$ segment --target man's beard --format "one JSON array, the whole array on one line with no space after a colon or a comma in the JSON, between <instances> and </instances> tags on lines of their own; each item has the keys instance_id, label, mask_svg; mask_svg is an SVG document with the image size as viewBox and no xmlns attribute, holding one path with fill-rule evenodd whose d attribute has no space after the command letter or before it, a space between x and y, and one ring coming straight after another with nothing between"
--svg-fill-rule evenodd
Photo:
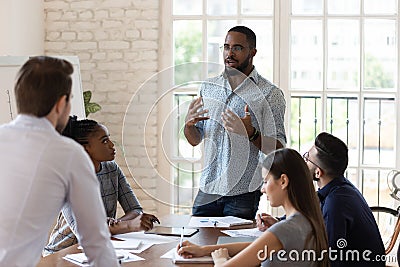
<instances>
[{"instance_id":1,"label":"man's beard","mask_svg":"<svg viewBox=\"0 0 400 267\"><path fill-rule=\"evenodd\" d=\"M316 175L316 167L315 167L311 170L310 170L312 175L313 181L317 181L316 182L320 181L320 178L317 178Z\"/></svg>"},{"instance_id":2,"label":"man's beard","mask_svg":"<svg viewBox=\"0 0 400 267\"><path fill-rule=\"evenodd\" d=\"M250 54L249 54L245 61L241 64L235 68L225 66L225 70L228 75L230 76L234 76L239 74L243 74L245 70L249 65L250 59ZM226 58L229 59L233 59L231 58Z\"/></svg>"}]
</instances>

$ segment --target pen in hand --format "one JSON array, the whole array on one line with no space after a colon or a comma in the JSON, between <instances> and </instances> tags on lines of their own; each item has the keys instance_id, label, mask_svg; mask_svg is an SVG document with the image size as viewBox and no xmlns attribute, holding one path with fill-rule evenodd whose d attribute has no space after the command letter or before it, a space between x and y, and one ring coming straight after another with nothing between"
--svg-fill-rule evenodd
<instances>
[{"instance_id":1,"label":"pen in hand","mask_svg":"<svg viewBox=\"0 0 400 267\"><path fill-rule=\"evenodd\" d=\"M184 227L182 227L181 235L180 240L180 249L183 245L183 241L184 233Z\"/></svg>"},{"instance_id":2,"label":"pen in hand","mask_svg":"<svg viewBox=\"0 0 400 267\"><path fill-rule=\"evenodd\" d=\"M260 212L258 215L261 222L261 224L265 226L265 223L262 218Z\"/></svg>"},{"instance_id":3,"label":"pen in hand","mask_svg":"<svg viewBox=\"0 0 400 267\"><path fill-rule=\"evenodd\" d=\"M111 217L107 217L107 222L109 227L111 226L115 226L113 225L116 224L120 221L116 219Z\"/></svg>"}]
</instances>

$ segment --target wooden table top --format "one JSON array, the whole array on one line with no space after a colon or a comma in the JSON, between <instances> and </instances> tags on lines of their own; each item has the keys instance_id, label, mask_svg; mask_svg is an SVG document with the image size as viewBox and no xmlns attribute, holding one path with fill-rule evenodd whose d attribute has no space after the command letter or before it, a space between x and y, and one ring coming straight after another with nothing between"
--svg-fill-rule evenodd
<instances>
[{"instance_id":1,"label":"wooden table top","mask_svg":"<svg viewBox=\"0 0 400 267\"><path fill-rule=\"evenodd\" d=\"M148 249L137 255L145 259L145 261L138 261L123 263L122 266L131 267L138 266L142 267L159 266L167 267L174 266L183 266L192 267L197 266L208 267L212 267L212 264L174 264L171 259L159 258L173 248L177 246L179 241L169 243L153 245ZM67 254L83 252L77 249L77 245L75 245L43 258L42 258L37 267L75 267L78 266L61 258ZM219 236L224 236L225 234L221 233L222 228L199 228L199 232L190 237L184 239L199 245L203 245L216 244L217 240ZM187 226L190 219L190 215L168 215L161 218L161 222L162 226L179 227ZM228 229L235 229L255 227L255 224L231 228Z\"/></svg>"}]
</instances>

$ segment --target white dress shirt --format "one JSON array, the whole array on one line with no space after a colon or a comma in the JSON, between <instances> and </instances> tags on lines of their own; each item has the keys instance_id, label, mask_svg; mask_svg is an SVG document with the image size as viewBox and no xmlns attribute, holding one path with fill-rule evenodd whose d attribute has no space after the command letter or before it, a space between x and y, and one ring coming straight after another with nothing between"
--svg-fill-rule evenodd
<instances>
[{"instance_id":1,"label":"white dress shirt","mask_svg":"<svg viewBox=\"0 0 400 267\"><path fill-rule=\"evenodd\" d=\"M40 258L41 252L46 243L49 231L53 223L64 204L69 203L76 217L78 236L91 265L98 267L118 266L116 255L110 240L110 235L106 222L106 216L100 194L98 181L95 175L94 167L83 147L71 139L61 136L46 118L39 118L20 114L13 122L0 126L0 204L0 267L29 266L36 266Z\"/></svg>"}]
</instances>

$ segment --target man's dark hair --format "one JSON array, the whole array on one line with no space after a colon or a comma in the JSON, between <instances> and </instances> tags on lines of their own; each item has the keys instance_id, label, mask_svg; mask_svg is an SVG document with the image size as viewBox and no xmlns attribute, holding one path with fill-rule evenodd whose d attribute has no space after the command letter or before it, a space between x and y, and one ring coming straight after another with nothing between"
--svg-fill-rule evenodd
<instances>
[{"instance_id":1,"label":"man's dark hair","mask_svg":"<svg viewBox=\"0 0 400 267\"><path fill-rule=\"evenodd\" d=\"M236 26L232 28L227 32L237 32L242 33L246 35L246 38L250 46L250 48L256 48L256 36L254 32L249 28L244 26Z\"/></svg>"},{"instance_id":2,"label":"man's dark hair","mask_svg":"<svg viewBox=\"0 0 400 267\"><path fill-rule=\"evenodd\" d=\"M318 158L318 161L326 173L326 174L330 176L334 176L343 175L348 165L348 147L343 141L329 133L323 132L316 137L314 145L317 151L316 157Z\"/></svg>"},{"instance_id":3,"label":"man's dark hair","mask_svg":"<svg viewBox=\"0 0 400 267\"><path fill-rule=\"evenodd\" d=\"M21 68L18 73L15 87L15 91L18 113L34 115L34 116L41 117L48 115L56 103L62 96L66 95L68 102L71 94L72 80L71 75L73 72L73 67L68 61L61 59L45 56L31 57Z\"/></svg>"}]
</instances>

